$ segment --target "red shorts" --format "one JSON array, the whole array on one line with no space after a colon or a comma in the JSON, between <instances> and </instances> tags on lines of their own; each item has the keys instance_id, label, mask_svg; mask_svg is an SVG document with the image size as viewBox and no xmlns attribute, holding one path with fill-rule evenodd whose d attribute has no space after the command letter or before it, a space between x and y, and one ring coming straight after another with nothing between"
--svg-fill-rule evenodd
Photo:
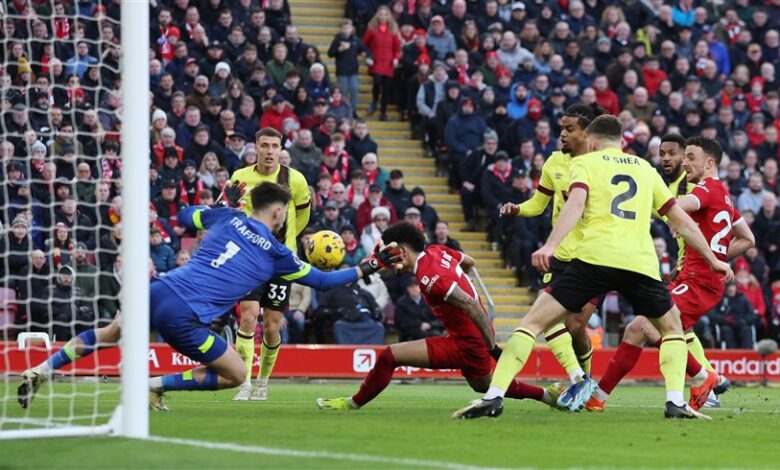
<instances>
[{"instance_id":1,"label":"red shorts","mask_svg":"<svg viewBox=\"0 0 780 470\"><path fill-rule=\"evenodd\" d=\"M684 330L691 328L701 317L719 303L724 291L724 286L717 277L704 275L688 276L681 275L666 287L672 295L673 301L681 312L682 325Z\"/></svg>"},{"instance_id":2,"label":"red shorts","mask_svg":"<svg viewBox=\"0 0 780 470\"><path fill-rule=\"evenodd\" d=\"M430 362L433 369L460 369L462 376L466 378L480 378L491 375L495 362L489 352L486 345L482 344L478 346L457 341L451 337L431 337L425 339Z\"/></svg>"}]
</instances>

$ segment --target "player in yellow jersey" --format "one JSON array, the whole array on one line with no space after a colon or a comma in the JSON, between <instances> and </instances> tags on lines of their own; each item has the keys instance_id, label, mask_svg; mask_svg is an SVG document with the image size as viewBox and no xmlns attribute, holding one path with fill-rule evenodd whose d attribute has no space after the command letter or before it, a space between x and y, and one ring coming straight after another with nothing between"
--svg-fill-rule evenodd
<instances>
[{"instance_id":1,"label":"player in yellow jersey","mask_svg":"<svg viewBox=\"0 0 780 470\"><path fill-rule=\"evenodd\" d=\"M549 288L541 293L506 345L496 367L490 387L483 398L454 413L453 418L497 417L503 412L503 397L508 384L525 365L535 344L536 337L550 325L561 320L567 312L578 312L591 298L615 289L626 297L637 312L646 316L661 333L660 368L665 380L667 395L664 415L669 418L708 418L689 407L684 401L685 371L687 353L679 312L672 302L670 294L660 280L659 266L649 229L653 210L668 217L669 223L704 260L712 270L723 275L724 282L734 278L728 264L716 258L695 222L680 208L659 174L644 159L621 152L622 126L615 117L604 115L593 120L586 130L590 152L572 160L568 198L546 244L532 255L534 266L546 272L556 249L570 231L575 230L580 237L574 259L566 270ZM572 410L580 410L595 388L595 381L587 377L572 386L559 398L558 404Z\"/></svg>"},{"instance_id":2,"label":"player in yellow jersey","mask_svg":"<svg viewBox=\"0 0 780 470\"><path fill-rule=\"evenodd\" d=\"M501 216L535 217L542 214L552 198L553 204L552 223L556 223L560 211L566 200L569 187L569 168L573 159L588 152L585 128L597 117L607 112L595 104L575 104L566 109L561 119L561 128L560 137L562 145L562 151L553 152L542 167L542 173L537 190L531 198L521 204L507 203L501 209ZM566 316L565 325L559 322L545 331L545 337L556 358L569 375L572 383L579 381L584 374L589 374L592 354L592 346L585 328L590 317L597 305L597 298L583 307L581 314ZM577 242L577 234L572 232L558 246L551 261L550 269L543 277L543 288L547 287L564 272L573 258Z\"/></svg>"},{"instance_id":3,"label":"player in yellow jersey","mask_svg":"<svg viewBox=\"0 0 780 470\"><path fill-rule=\"evenodd\" d=\"M238 401L251 400L267 400L268 382L277 358L281 339L279 331L284 309L288 308L291 282L280 278L273 278L266 284L251 292L240 302L241 318L236 340L236 350L247 366L247 378L233 399ZM244 182L249 190L264 182L273 182L289 188L292 195L292 200L288 207L287 220L277 236L292 252L297 252L296 240L298 235L308 224L310 216L310 196L307 183L304 176L296 170L279 163L279 156L282 150L281 134L272 128L263 128L256 133L256 145L258 153L257 163L253 166L243 168L234 172L231 178L231 182ZM261 307L263 307L263 335L260 370L254 388L251 382L251 373L254 356L254 336ZM251 201L245 198L244 212L251 213Z\"/></svg>"}]
</instances>

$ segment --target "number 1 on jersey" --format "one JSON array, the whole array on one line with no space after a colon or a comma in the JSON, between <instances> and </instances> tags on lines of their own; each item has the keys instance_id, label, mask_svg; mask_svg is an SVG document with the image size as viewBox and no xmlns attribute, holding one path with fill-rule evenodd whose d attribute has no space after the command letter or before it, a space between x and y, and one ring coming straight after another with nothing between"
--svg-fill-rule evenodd
<instances>
[{"instance_id":1,"label":"number 1 on jersey","mask_svg":"<svg viewBox=\"0 0 780 470\"><path fill-rule=\"evenodd\" d=\"M221 267L224 263L238 254L241 249L241 247L232 241L228 241L225 246L226 250L221 253L219 257L211 261L211 265L213 268L217 268Z\"/></svg>"}]
</instances>

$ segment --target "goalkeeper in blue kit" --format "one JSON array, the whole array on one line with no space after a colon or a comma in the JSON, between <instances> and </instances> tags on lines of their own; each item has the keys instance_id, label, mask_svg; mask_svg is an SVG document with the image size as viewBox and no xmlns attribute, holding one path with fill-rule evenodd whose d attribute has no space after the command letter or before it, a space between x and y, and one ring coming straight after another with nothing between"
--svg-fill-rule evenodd
<instances>
[{"instance_id":1,"label":"goalkeeper in blue kit","mask_svg":"<svg viewBox=\"0 0 780 470\"><path fill-rule=\"evenodd\" d=\"M327 289L351 283L380 269L393 267L399 260L398 252L393 245L376 249L373 255L357 267L333 272L323 272L302 261L272 234L284 225L291 196L288 189L273 183L264 183L251 190L253 210L250 216L230 207L210 208L199 206L184 208L179 216L179 221L188 227L209 230L190 262L159 279L153 280L150 286L150 322L166 342L179 352L202 364L186 372L150 378L150 408L160 411L168 410L163 401L163 392L175 390L213 390L237 387L246 380L245 362L209 326L212 320L222 315L249 292L276 276L318 289ZM27 409L39 387L51 377L51 372L92 353L101 345L116 345L121 336L119 315L110 325L81 333L41 364L24 372L16 394L20 405ZM240 199L243 188L236 184L226 191L227 198L233 204Z\"/></svg>"}]
</instances>

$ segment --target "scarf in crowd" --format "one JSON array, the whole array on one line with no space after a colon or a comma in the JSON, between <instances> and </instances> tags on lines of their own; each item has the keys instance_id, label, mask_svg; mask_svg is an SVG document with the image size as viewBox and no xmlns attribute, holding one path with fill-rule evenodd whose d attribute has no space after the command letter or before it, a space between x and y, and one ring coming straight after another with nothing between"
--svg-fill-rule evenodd
<instances>
[{"instance_id":1,"label":"scarf in crowd","mask_svg":"<svg viewBox=\"0 0 780 470\"><path fill-rule=\"evenodd\" d=\"M114 170L121 171L122 164L119 158L114 159L110 159L106 157L100 158L101 170L104 181L109 182L112 178Z\"/></svg>"},{"instance_id":2,"label":"scarf in crowd","mask_svg":"<svg viewBox=\"0 0 780 470\"><path fill-rule=\"evenodd\" d=\"M350 205L354 205L356 194L353 185L350 184L347 188L347 199ZM368 185L365 186L362 191L362 199L360 202L367 200L368 194Z\"/></svg>"},{"instance_id":3,"label":"scarf in crowd","mask_svg":"<svg viewBox=\"0 0 780 470\"><path fill-rule=\"evenodd\" d=\"M196 178L194 182L195 188L195 194L191 202L188 193L187 187L184 180L182 180L179 185L180 187L180 199L188 205L199 205L200 201L200 193L204 188L203 182Z\"/></svg>"},{"instance_id":4,"label":"scarf in crowd","mask_svg":"<svg viewBox=\"0 0 780 470\"><path fill-rule=\"evenodd\" d=\"M161 232L163 240L164 243L169 244L171 243L171 237L158 218L154 221L150 223L151 227L149 228L152 229L156 228Z\"/></svg>"},{"instance_id":5,"label":"scarf in crowd","mask_svg":"<svg viewBox=\"0 0 780 470\"><path fill-rule=\"evenodd\" d=\"M353 237L353 241L349 243L345 243L345 248L348 253L353 254L356 249L357 249L358 245L358 241L356 237Z\"/></svg>"},{"instance_id":6,"label":"scarf in crowd","mask_svg":"<svg viewBox=\"0 0 780 470\"><path fill-rule=\"evenodd\" d=\"M379 170L378 168L375 170L369 170L371 171L364 170L365 175L367 180L367 184L370 185L375 184L377 178L379 174Z\"/></svg>"},{"instance_id":7,"label":"scarf in crowd","mask_svg":"<svg viewBox=\"0 0 780 470\"><path fill-rule=\"evenodd\" d=\"M496 165L493 165L492 172L502 183L506 182L510 175L512 170L511 163L509 163L505 171L501 172Z\"/></svg>"}]
</instances>

